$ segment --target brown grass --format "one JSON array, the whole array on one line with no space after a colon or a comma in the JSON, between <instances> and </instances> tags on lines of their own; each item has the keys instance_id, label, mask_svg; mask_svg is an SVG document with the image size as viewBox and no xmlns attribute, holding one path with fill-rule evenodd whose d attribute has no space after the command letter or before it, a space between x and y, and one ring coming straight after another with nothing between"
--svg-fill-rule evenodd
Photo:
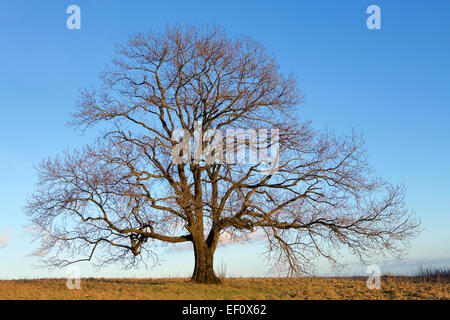
<instances>
[{"instance_id":1,"label":"brown grass","mask_svg":"<svg viewBox=\"0 0 450 320\"><path fill-rule=\"evenodd\" d=\"M0 281L0 300L22 299L26 300L31 299L61 300L72 299L93 300L112 299L117 300L121 299L174 300L234 299L253 300L291 300L330 299L335 300L346 299L378 299L389 300L426 299L449 299L449 281L428 281L415 277L383 277L381 281L381 289L375 289L369 290L366 285L366 278L245 278L225 279L221 285L203 285L190 283L185 279L98 279L90 278L81 280L81 290L69 290L66 286L66 279L10 280Z\"/></svg>"}]
</instances>

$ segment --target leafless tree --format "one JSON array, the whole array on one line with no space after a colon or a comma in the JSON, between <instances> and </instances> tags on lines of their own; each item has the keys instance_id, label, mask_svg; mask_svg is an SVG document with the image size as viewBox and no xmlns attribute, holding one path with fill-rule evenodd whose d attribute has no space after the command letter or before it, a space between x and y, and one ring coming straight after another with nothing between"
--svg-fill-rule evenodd
<instances>
[{"instance_id":1,"label":"leafless tree","mask_svg":"<svg viewBox=\"0 0 450 320\"><path fill-rule=\"evenodd\" d=\"M61 156L43 161L38 169L39 181L37 189L30 197L26 208L41 244L38 251L49 265L59 267L82 260L89 260L101 264L119 261L132 264L154 262L158 259L154 249L158 243L192 242L195 256L195 265L192 281L204 283L220 283L213 270L213 257L221 235L225 232L245 238L248 234L257 230L267 238L267 254L272 263L292 275L308 273L313 258L322 256L337 264L335 251L346 248L363 260L378 253L402 254L405 244L418 232L419 224L404 204L404 189L375 178L367 161L362 138L354 133L347 136L337 136L328 131L314 130L308 121L301 120L298 106L302 100L293 75L283 76L275 59L264 47L248 37L229 38L221 27L177 26L167 26L165 32L134 35L126 43L117 47L116 57L101 75L101 85L81 91L77 112L73 114L71 124L84 130L98 125L105 131L93 145L77 151L67 151ZM262 161L255 164L220 161L208 162L185 153L189 161L174 162L173 151L180 142L172 137L178 128L194 136L199 122L202 132L213 130L224 132L228 129L278 129L279 158L276 172L264 172ZM267 138L268 146L276 141ZM239 143L237 139L232 141L235 148ZM211 143L204 137L203 144ZM249 146L246 138L242 145Z\"/></svg>"}]
</instances>

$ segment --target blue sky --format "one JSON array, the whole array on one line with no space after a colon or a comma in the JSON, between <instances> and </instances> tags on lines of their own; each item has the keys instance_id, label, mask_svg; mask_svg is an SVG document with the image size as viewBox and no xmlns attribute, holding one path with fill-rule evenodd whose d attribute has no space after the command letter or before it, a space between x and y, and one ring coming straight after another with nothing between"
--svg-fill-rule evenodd
<instances>
[{"instance_id":1,"label":"blue sky","mask_svg":"<svg viewBox=\"0 0 450 320\"><path fill-rule=\"evenodd\" d=\"M124 42L131 33L152 30L163 30L168 23L220 24L231 34L244 34L253 37L276 55L283 72L293 72L298 78L299 86L306 96L301 112L318 127L328 127L344 134L353 128L365 135L370 161L380 175L395 183L404 183L407 188L407 205L422 219L424 232L414 241L405 260L381 268L408 272L420 264L450 264L450 167L449 163L450 119L450 1L416 1L261 1L93 1L81 0L23 1L3 0L0 4L0 111L0 279L64 276L64 270L51 272L31 267L37 261L29 256L33 247L24 226L28 223L22 211L27 193L32 193L36 179L33 167L43 158L55 155L69 146L81 146L91 141L96 132L81 136L65 125L78 97L78 88L98 83L97 76L113 54L114 44ZM84 276L188 276L192 267L193 259L191 250L161 250L162 257L166 262L152 270L122 270L116 266L94 271L87 263L80 265ZM260 276L268 274L268 268L258 254L264 248L258 243L231 244L219 249L216 255L216 263L226 263L228 274L236 276ZM73 3L81 7L82 30L67 30L66 25L66 8ZM368 30L366 26L366 8L373 3L381 8L381 30ZM346 261L358 267L351 257L342 257ZM329 272L325 265L320 265L319 272Z\"/></svg>"}]
</instances>

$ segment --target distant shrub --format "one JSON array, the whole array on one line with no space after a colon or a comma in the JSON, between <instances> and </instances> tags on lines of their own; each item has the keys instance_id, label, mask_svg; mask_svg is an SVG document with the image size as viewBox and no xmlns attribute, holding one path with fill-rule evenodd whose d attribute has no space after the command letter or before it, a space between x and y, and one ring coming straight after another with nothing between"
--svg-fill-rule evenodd
<instances>
[{"instance_id":1,"label":"distant shrub","mask_svg":"<svg viewBox=\"0 0 450 320\"><path fill-rule=\"evenodd\" d=\"M417 273L416 276L423 279L425 281L438 281L449 282L450 278L450 267L448 266L442 267L428 266L424 266L420 265Z\"/></svg>"},{"instance_id":2,"label":"distant shrub","mask_svg":"<svg viewBox=\"0 0 450 320\"><path fill-rule=\"evenodd\" d=\"M221 263L218 267L217 274L217 276L221 279L225 279L227 275L226 273L227 267L227 266L223 261L223 259Z\"/></svg>"}]
</instances>

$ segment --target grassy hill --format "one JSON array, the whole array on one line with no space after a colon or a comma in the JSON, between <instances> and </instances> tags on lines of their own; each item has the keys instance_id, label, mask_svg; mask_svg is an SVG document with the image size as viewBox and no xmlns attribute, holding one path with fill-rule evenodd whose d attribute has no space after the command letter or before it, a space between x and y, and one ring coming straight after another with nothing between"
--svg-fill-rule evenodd
<instances>
[{"instance_id":1,"label":"grassy hill","mask_svg":"<svg viewBox=\"0 0 450 320\"><path fill-rule=\"evenodd\" d=\"M389 277L383 276L381 280L381 289L368 289L366 285L366 278L322 278L318 277L306 278L237 278L225 279L221 285L203 285L190 283L187 279L99 279L89 278L81 280L81 288L77 290L68 290L65 279L9 280L0 281L0 300L21 299L81 299L85 300L112 299L126 299L185 300L222 299L231 300L235 299L254 300L277 299L290 300L331 299L335 300L346 299L450 299L450 284L447 278L442 279L419 277Z\"/></svg>"}]
</instances>

